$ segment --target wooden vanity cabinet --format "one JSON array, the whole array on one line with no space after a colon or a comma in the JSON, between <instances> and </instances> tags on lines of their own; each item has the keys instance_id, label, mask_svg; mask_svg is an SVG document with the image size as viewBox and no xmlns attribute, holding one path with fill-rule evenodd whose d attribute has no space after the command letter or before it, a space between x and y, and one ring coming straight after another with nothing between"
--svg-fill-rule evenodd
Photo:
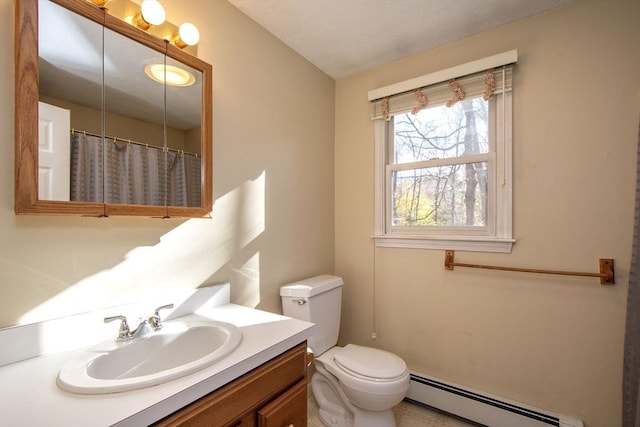
<instances>
[{"instance_id":1,"label":"wooden vanity cabinet","mask_svg":"<svg viewBox=\"0 0 640 427\"><path fill-rule=\"evenodd\" d=\"M306 427L307 420L306 341L239 378L158 422L153 426L160 427Z\"/></svg>"},{"instance_id":2,"label":"wooden vanity cabinet","mask_svg":"<svg viewBox=\"0 0 640 427\"><path fill-rule=\"evenodd\" d=\"M258 411L258 427L276 427L307 426L307 385L306 381L299 381L297 384L287 391Z\"/></svg>"}]
</instances>

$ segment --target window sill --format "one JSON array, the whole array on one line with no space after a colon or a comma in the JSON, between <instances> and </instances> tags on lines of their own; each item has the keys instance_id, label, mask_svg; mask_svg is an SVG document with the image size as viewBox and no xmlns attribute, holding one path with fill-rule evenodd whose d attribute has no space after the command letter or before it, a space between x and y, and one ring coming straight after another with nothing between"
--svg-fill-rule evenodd
<instances>
[{"instance_id":1,"label":"window sill","mask_svg":"<svg viewBox=\"0 0 640 427\"><path fill-rule=\"evenodd\" d=\"M510 253L516 239L477 237L429 237L410 235L386 234L388 235L381 235L373 236L376 247L402 248L423 249L454 250L483 252Z\"/></svg>"}]
</instances>

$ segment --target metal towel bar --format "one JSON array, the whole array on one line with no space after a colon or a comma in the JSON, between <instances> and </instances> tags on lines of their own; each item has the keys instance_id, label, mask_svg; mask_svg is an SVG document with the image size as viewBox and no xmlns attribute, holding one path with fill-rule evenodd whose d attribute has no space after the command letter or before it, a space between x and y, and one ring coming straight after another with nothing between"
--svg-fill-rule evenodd
<instances>
[{"instance_id":1,"label":"metal towel bar","mask_svg":"<svg viewBox=\"0 0 640 427\"><path fill-rule=\"evenodd\" d=\"M446 249L444 265L446 270L452 270L456 267L463 267L485 269L520 272L557 275L573 276L594 277L600 278L600 284L605 285L611 285L615 284L614 265L614 259L604 258L599 258L599 266L600 272L596 273L564 271L536 269L509 267L495 266L464 263L459 263L454 261L455 251Z\"/></svg>"}]
</instances>

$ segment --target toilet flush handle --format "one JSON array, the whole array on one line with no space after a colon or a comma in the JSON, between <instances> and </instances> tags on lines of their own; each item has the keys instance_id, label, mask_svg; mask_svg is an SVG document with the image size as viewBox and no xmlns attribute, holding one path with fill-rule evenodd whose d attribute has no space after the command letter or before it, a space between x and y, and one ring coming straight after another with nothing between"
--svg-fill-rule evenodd
<instances>
[{"instance_id":1,"label":"toilet flush handle","mask_svg":"<svg viewBox=\"0 0 640 427\"><path fill-rule=\"evenodd\" d=\"M297 303L299 305L303 305L307 303L307 299L306 298L302 298L300 299L294 299L293 302Z\"/></svg>"}]
</instances>

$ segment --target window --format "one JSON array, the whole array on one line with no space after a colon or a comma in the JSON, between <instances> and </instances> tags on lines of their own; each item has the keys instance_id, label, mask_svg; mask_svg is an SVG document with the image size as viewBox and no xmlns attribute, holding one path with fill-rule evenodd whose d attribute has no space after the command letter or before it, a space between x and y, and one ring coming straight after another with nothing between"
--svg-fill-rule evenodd
<instances>
[{"instance_id":1,"label":"window","mask_svg":"<svg viewBox=\"0 0 640 427\"><path fill-rule=\"evenodd\" d=\"M513 243L511 225L512 220L511 203L511 66L503 65L515 62L514 51L451 69L371 92L369 96L373 100L376 141L376 245L381 246L510 252ZM418 82L431 82L408 89L396 92ZM489 68L477 68L498 61ZM387 93L382 97L375 97L381 93ZM445 79L431 83L436 78Z\"/></svg>"}]
</instances>

